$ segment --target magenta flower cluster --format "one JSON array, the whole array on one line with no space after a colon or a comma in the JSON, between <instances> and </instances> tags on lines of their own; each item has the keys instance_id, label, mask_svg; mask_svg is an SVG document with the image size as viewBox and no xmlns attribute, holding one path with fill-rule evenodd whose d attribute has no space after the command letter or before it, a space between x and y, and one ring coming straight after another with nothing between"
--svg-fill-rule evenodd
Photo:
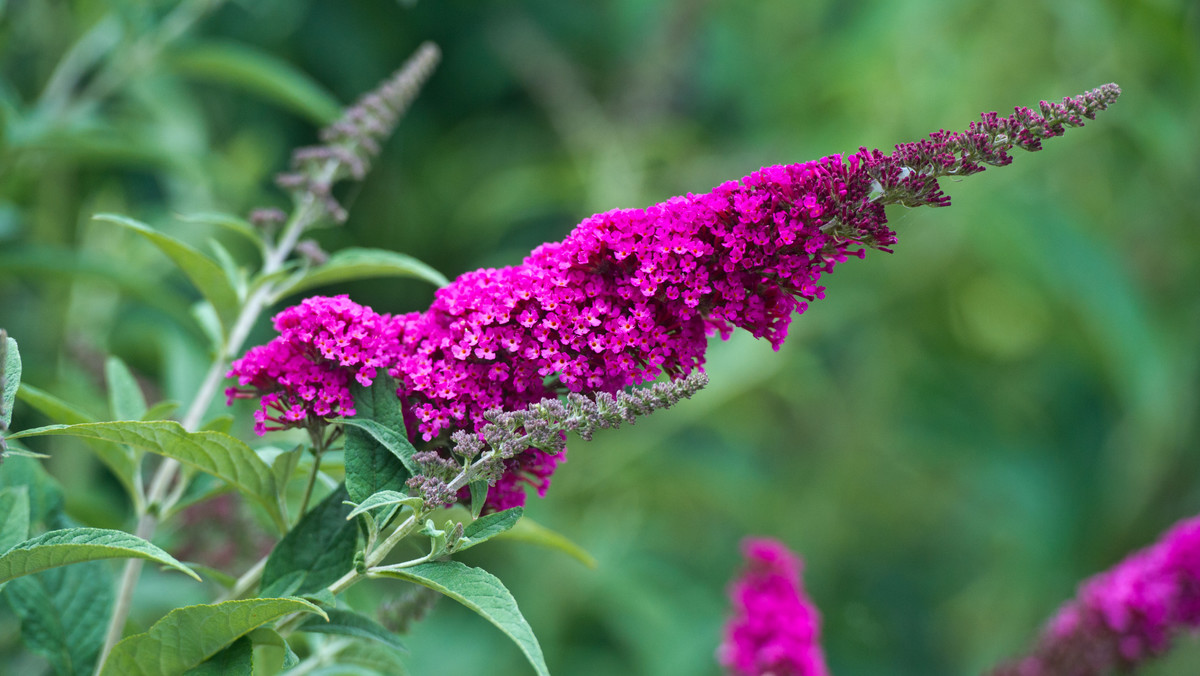
<instances>
[{"instance_id":1,"label":"magenta flower cluster","mask_svg":"<svg viewBox=\"0 0 1200 676\"><path fill-rule=\"evenodd\" d=\"M390 364L389 347L395 343L395 326L388 317L353 302L345 295L331 298L312 297L274 316L274 327L280 334L267 344L253 348L233 363L226 377L237 378L239 386L226 389L227 400L261 396L260 409L255 412L255 431L261 435L267 431L305 425L332 416L354 416L355 410L349 387L351 377L366 387L372 383L380 368Z\"/></svg>"},{"instance_id":2,"label":"magenta flower cluster","mask_svg":"<svg viewBox=\"0 0 1200 676\"><path fill-rule=\"evenodd\" d=\"M819 280L851 255L863 256L866 246L886 250L897 238L886 225L885 204L946 206L949 202L938 186L937 176L970 174L1012 161L1005 152L1015 144L1035 150L1038 139L1062 133L1063 124L1076 125L1115 99L1120 90L1111 85L1060 104L1042 104L1044 116L1023 108L1005 119L989 113L963 133L939 132L922 141L901 145L890 155L864 148L845 158L837 155L806 163L768 167L699 195L689 194L643 209L619 209L586 218L564 241L540 246L519 266L470 272L438 291L428 311L386 318L360 307L357 311L380 322L367 330L384 342L362 347L372 367L386 365L396 381L416 438L442 444L455 429L481 430L485 411L498 407L511 411L565 392L610 393L666 375L675 379L703 365L708 336L742 328L780 348L792 318L825 293ZM263 404L259 422L287 426L328 410L346 411L348 394L339 388L338 368L356 365L314 350L315 339L279 337L284 342L254 349L230 371L242 385L276 398ZM507 470L488 498L491 510L524 504L526 484L544 495L552 473L565 456L531 449L508 460ZM318 366L280 360L302 357L317 359ZM309 299L317 315L325 299Z\"/></svg>"},{"instance_id":3,"label":"magenta flower cluster","mask_svg":"<svg viewBox=\"0 0 1200 676\"><path fill-rule=\"evenodd\" d=\"M725 637L717 652L718 662L735 676L828 676L829 672L820 646L819 613L804 591L801 580L802 561L779 541L763 538L748 538L741 545L747 566L741 576L731 584L729 594L736 612L725 628Z\"/></svg>"},{"instance_id":4,"label":"magenta flower cluster","mask_svg":"<svg viewBox=\"0 0 1200 676\"><path fill-rule=\"evenodd\" d=\"M1167 651L1173 638L1181 631L1200 627L1200 517L1194 517L1175 524L1156 544L1131 555L1106 572L1101 573L1081 584L1077 597L1062 607L1047 625L1033 654L997 669L994 676L1098 676L1116 669L1128 671L1149 659Z\"/></svg>"}]
</instances>

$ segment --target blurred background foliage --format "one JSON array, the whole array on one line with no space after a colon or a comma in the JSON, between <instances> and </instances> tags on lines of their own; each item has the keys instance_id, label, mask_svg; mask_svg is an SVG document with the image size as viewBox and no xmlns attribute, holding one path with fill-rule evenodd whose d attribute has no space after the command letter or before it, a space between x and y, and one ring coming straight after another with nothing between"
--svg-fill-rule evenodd
<instances>
[{"instance_id":1,"label":"blurred background foliage","mask_svg":"<svg viewBox=\"0 0 1200 676\"><path fill-rule=\"evenodd\" d=\"M777 536L805 555L807 587L822 609L829 664L838 676L974 674L1023 648L1077 582L1154 539L1171 521L1200 512L1197 390L1200 378L1200 5L1186 0L841 1L485 2L462 0L243 0L8 0L0 8L0 323L22 344L26 381L102 413L103 355L114 352L131 365L152 397L187 401L205 364L205 342L187 310L197 296L144 241L90 215L120 211L204 246L214 236L245 261L256 255L244 243L179 215L286 204L270 179L330 115L390 73L424 39L438 42L445 60L365 183L346 193L350 222L318 234L325 249L370 245L411 253L452 276L476 267L510 265L594 211L647 204L742 176L759 167L912 140L938 128L961 129L982 110L1006 111L1116 81L1126 93L1102 118L1005 167L947 187L953 209L890 212L901 239L895 251L848 262L827 280L828 296L796 321L781 353L744 336L711 348L711 386L685 406L573 448L547 499L530 501L529 514L579 542L600 561L594 571L558 553L505 542L471 551L468 562L487 566L512 588L558 674L716 674L712 657L726 607L723 588L738 564L737 542L747 533ZM523 674L528 668L502 635L454 604L440 604L408 639L412 674ZM50 438L46 467L64 485L68 514L86 526L129 527L131 514L114 480L79 443ZM432 292L414 281L330 286L387 313L424 309ZM133 622L147 623L176 603L204 598L179 581L147 575ZM18 653L12 614L0 608L0 661L36 672L40 663ZM1153 674L1194 674L1200 645L1190 639ZM179 549L203 537L204 520L161 539ZM371 604L397 590L361 585L350 595ZM17 407L16 429L46 422L27 408Z\"/></svg>"}]
</instances>

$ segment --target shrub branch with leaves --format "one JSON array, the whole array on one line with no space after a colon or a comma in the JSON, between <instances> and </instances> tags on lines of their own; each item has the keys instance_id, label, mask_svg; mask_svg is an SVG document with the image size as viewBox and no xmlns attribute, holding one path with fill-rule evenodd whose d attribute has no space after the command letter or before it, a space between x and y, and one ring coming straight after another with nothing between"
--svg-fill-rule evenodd
<instances>
[{"instance_id":1,"label":"shrub branch with leaves","mask_svg":"<svg viewBox=\"0 0 1200 676\"><path fill-rule=\"evenodd\" d=\"M253 275L222 251L214 257L133 218L109 213L95 217L143 237L172 261L204 297L194 314L212 340L212 361L193 399L176 422L170 405L147 401L126 365L112 357L106 367L114 420L94 420L67 403L22 382L18 342L0 330L0 457L37 455L24 446L30 439L59 434L83 439L128 492L137 518L130 532L45 520L50 530L34 534L32 513L44 518L55 491L35 468L24 485L0 491L0 585L22 620L25 642L62 674L311 673L371 650L377 672L400 673L398 628L421 618L435 595L452 598L494 624L514 642L537 674L550 673L540 646L513 597L495 575L453 559L467 549L512 532L572 552L578 548L523 516L527 487L543 496L566 451L568 433L582 438L671 406L697 393L708 381L702 369L708 336L744 329L780 347L792 318L826 293L818 281L842 261L896 244L885 206L947 206L939 181L1011 163L1010 149L1039 150L1042 143L1104 110L1121 92L1115 85L1003 117L989 112L962 133L938 132L886 154L876 149L765 169L706 193L679 197L645 209L615 210L588 218L562 241L541 246L519 266L469 273L452 282L411 256L383 250L353 248L328 255L303 239L312 229L346 222L348 210L335 194L339 182L363 180L374 156L438 64L439 50L427 42L401 69L321 131L321 145L295 150L291 168L276 183L292 195L292 211L257 210L248 218L204 217L254 242L263 256ZM720 659L737 674L824 673L813 610L799 588L799 561L780 544L765 539L749 546L751 569L735 589L741 612ZM160 524L228 489L238 492L275 528L278 542L237 578L177 559L152 543ZM284 298L324 284L381 276L418 278L439 287L429 311L395 316L378 313L343 296L310 298L275 315L276 339L242 353L263 313ZM219 579L224 589L208 603L175 608L143 631L126 630L133 594L146 560L195 578ZM230 434L228 425L206 417L227 376L237 381L225 390L228 399L257 398L256 433L301 428L308 441L289 450L251 444ZM364 579L400 579L425 590L388 606L386 626L350 606L341 592ZM83 595L101 601L51 634L37 593L49 594L60 612ZM56 423L11 433L12 408L18 398ZM115 583L98 560L128 559ZM345 463L330 474L322 460L336 451ZM416 541L424 544L416 556L397 560ZM95 632L98 611L107 616L107 631ZM298 499L288 493L293 482L304 486Z\"/></svg>"}]
</instances>

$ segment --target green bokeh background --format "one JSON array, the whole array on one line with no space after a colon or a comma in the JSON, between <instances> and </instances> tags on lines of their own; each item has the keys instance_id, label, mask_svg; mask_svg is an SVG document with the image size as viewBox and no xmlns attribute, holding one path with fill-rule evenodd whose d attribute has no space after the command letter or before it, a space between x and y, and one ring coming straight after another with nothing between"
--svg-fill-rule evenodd
<instances>
[{"instance_id":1,"label":"green bokeh background","mask_svg":"<svg viewBox=\"0 0 1200 676\"><path fill-rule=\"evenodd\" d=\"M287 204L270 183L294 146L313 142L316 125L307 110L189 63L187 50L209 40L252 48L289 63L346 103L385 77L424 39L439 43L445 59L365 182L345 193L350 222L316 235L326 249L373 245L412 254L452 276L480 266L508 265L597 210L650 204L743 176L758 167L913 140L939 128L962 129L982 110L1008 110L1118 82L1125 95L1098 120L1007 166L946 186L953 208L889 211L901 239L893 255L875 252L839 267L778 353L744 335L710 348L710 388L677 409L573 447L546 500L531 500L530 515L581 543L600 563L593 571L557 552L505 543L474 550L465 558L496 573L513 589L557 674L670 676L719 673L712 658L727 605L723 589L738 565L738 541L748 534L778 537L805 556L807 588L822 610L829 665L837 676L976 674L1027 646L1040 624L1082 579L1151 541L1174 520L1200 512L1200 402L1200 5L1187 0L837 1L518 2L340 0L229 2L143 58L127 47L161 27L165 2L0 2L0 324L21 342L26 381L98 410L104 353L125 358L152 393L186 401L205 366L202 337L186 317L192 291L144 241L89 217L100 210L126 213L201 245L218 232L174 219L171 214ZM494 627L444 602L408 638L412 674L525 674L520 655ZM81 446L63 439L38 446L66 490L70 514L87 525L128 528L130 516L115 484ZM91 107L75 88L43 95L64 55L90 30L93 43L131 57ZM388 281L328 287L388 313L424 309L432 293L418 282ZM139 592L135 622L149 622L173 602L198 600L150 574ZM1178 651L1146 673L1196 674L1200 642L1186 638ZM18 660L11 615L0 608L0 660ZM45 422L26 408L17 408L17 429ZM392 588L363 586L351 593L367 602Z\"/></svg>"}]
</instances>

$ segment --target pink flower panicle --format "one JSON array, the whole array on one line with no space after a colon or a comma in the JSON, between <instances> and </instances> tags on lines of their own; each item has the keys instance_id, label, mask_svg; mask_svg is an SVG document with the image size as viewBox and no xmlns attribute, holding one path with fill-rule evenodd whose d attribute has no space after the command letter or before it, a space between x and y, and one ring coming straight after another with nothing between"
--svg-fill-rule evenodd
<instances>
[{"instance_id":1,"label":"pink flower panicle","mask_svg":"<svg viewBox=\"0 0 1200 676\"><path fill-rule=\"evenodd\" d=\"M925 140L901 145L891 155L863 148L848 157L837 155L805 163L766 167L737 182L728 182L705 194L689 194L643 209L618 209L587 218L562 241L540 246L519 266L471 271L437 292L429 310L394 317L396 341L388 365L420 439L441 444L454 430L480 431L488 409L518 410L542 399L568 393L614 393L665 374L676 379L703 365L708 335L727 337L738 327L781 347L791 319L825 294L820 278L850 256L863 256L866 248L888 249L897 239L886 223L885 204L946 206L949 202L937 183L938 176L971 174L1012 160L1005 152L1015 145L1036 151L1042 138L1061 134L1064 125L1077 125L1111 103L1121 91L1113 84L1059 104L1042 103L1042 115L1021 107L1009 118L986 113L964 133L937 132ZM525 504L525 484L544 494L553 471L563 458L533 448L510 459L509 470L489 495L490 510Z\"/></svg>"},{"instance_id":2,"label":"pink flower panicle","mask_svg":"<svg viewBox=\"0 0 1200 676\"><path fill-rule=\"evenodd\" d=\"M741 544L746 563L746 571L730 586L729 595L735 606L735 614L726 626L724 640L716 653L719 661L733 676L825 676L829 674L819 642L819 613L804 591L800 576L802 561L778 541L762 538L748 538Z\"/></svg>"},{"instance_id":3,"label":"pink flower panicle","mask_svg":"<svg viewBox=\"0 0 1200 676\"><path fill-rule=\"evenodd\" d=\"M364 386L370 386L381 367L389 365L391 346L395 341L394 325L388 317L351 301L346 295L334 297L312 297L277 314L273 320L278 336L267 344L253 348L233 363L227 377L237 377L239 386L226 389L228 400L261 396L260 409L255 412L255 431L261 435L268 431L315 424L326 416L354 416L354 402L350 392L351 377Z\"/></svg>"},{"instance_id":4,"label":"pink flower panicle","mask_svg":"<svg viewBox=\"0 0 1200 676\"><path fill-rule=\"evenodd\" d=\"M1077 597L1063 606L1047 625L1031 655L1001 666L993 672L993 676L1098 676L1116 669L1129 671L1146 661L1167 651L1174 636L1184 630L1200 627L1200 517L1193 517L1176 524L1156 543L1131 555L1109 570L1095 576L1081 584Z\"/></svg>"}]
</instances>

